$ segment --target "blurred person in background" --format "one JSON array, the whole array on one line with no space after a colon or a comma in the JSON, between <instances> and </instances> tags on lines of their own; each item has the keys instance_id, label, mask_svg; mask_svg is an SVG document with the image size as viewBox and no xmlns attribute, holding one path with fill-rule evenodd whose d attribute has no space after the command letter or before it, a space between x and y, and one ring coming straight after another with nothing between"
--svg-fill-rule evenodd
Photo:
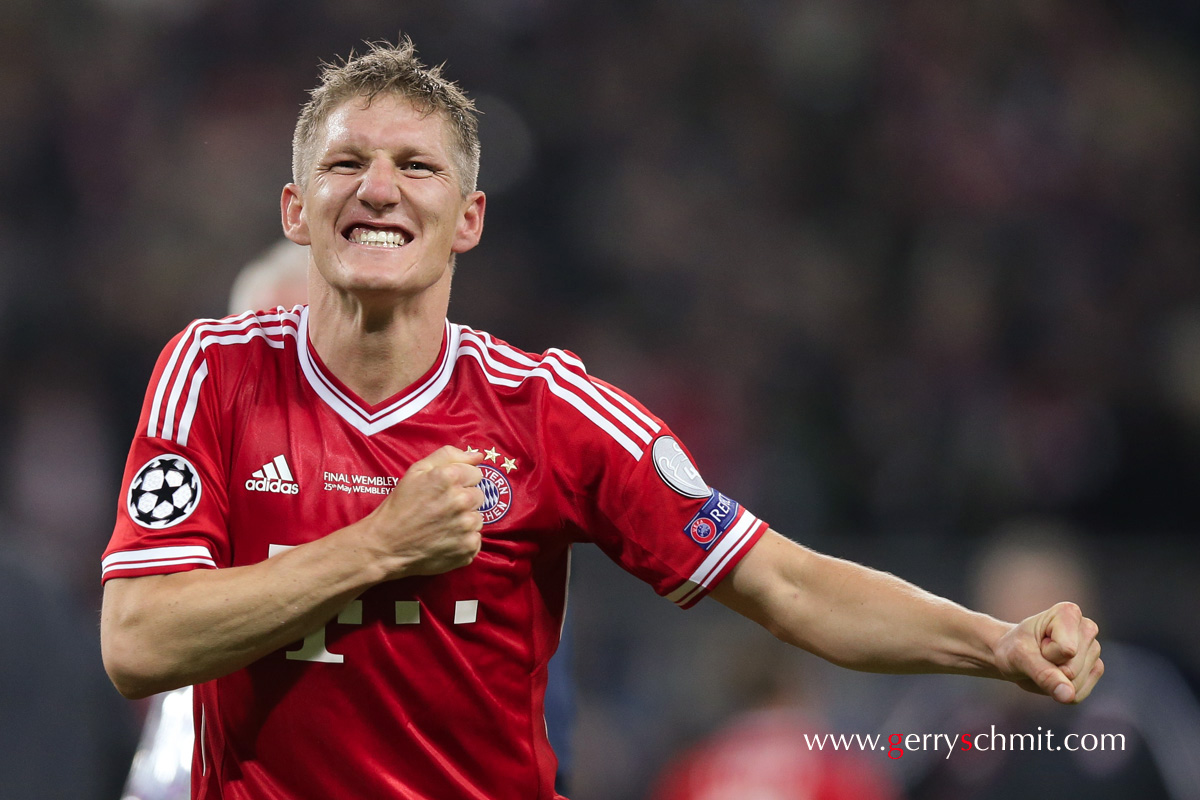
<instances>
[{"instance_id":1,"label":"blurred person in background","mask_svg":"<svg viewBox=\"0 0 1200 800\"><path fill-rule=\"evenodd\" d=\"M1095 625L1072 603L1059 603L1015 624L976 614L888 575L798 547L707 483L664 423L619 390L588 376L574 356L553 349L537 357L445 319L455 255L472 250L481 236L486 198L474 188L479 154L470 102L436 70L424 69L408 44L380 47L325 72L297 127L294 175L280 203L287 236L310 247L309 306L296 312L196 322L169 344L156 367L126 470L121 511L104 563L105 601L101 619L106 667L122 693L135 698L192 682L199 735L192 772L195 790L233 796L552 796L554 761L541 724L541 691L562 618L571 543L589 540L678 605L687 609L708 594L784 639L841 665L869 671L961 673L1001 678L1068 704L1086 699L1103 671Z\"/></svg>"},{"instance_id":2,"label":"blurred person in background","mask_svg":"<svg viewBox=\"0 0 1200 800\"><path fill-rule=\"evenodd\" d=\"M715 731L671 759L655 781L647 800L726 800L731 799L776 800L899 800L901 793L878 753L819 749L810 745L805 737L822 736L832 729L821 710L821 679L777 648L768 648L758 641L730 643L741 651L728 678L729 692L741 695L737 703L742 709Z\"/></svg>"},{"instance_id":3,"label":"blurred person in background","mask_svg":"<svg viewBox=\"0 0 1200 800\"><path fill-rule=\"evenodd\" d=\"M1034 751L999 749L946 753L909 751L894 765L914 800L998 800L1016 797L1086 796L1098 800L1200 800L1200 704L1178 669L1166 658L1144 647L1109 639L1103 647L1108 676L1085 706L1070 710L1029 702L1025 695L995 691L989 685L960 685L949 691L913 686L902 698L884 726L885 731L969 733L999 733L1030 734L1053 731L1046 747ZM1072 597L1102 611L1104 605L1085 536L1064 521L1046 517L1017 519L1000 527L980 548L972 574L971 594L977 607L1000 618L1022 614L1056 598ZM1120 734L1119 750L1052 750L1069 734Z\"/></svg>"},{"instance_id":4,"label":"blurred person in background","mask_svg":"<svg viewBox=\"0 0 1200 800\"><path fill-rule=\"evenodd\" d=\"M259 257L246 265L234 279L230 291L228 314L234 316L247 312L281 307L287 310L307 302L308 252L304 247L282 238Z\"/></svg>"}]
</instances>

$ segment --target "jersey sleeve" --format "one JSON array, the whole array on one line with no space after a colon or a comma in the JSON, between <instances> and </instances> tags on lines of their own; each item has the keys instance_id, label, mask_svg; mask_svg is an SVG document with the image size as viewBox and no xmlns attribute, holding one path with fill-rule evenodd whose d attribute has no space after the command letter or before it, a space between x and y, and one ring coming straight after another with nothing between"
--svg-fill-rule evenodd
<instances>
[{"instance_id":1,"label":"jersey sleeve","mask_svg":"<svg viewBox=\"0 0 1200 800\"><path fill-rule=\"evenodd\" d=\"M597 543L614 561L684 609L692 606L722 580L767 530L766 523L703 480L689 452L665 424L634 399L613 386L589 376L576 356L563 351L549 351L544 357L556 374L544 401L544 418L564 515L579 531L579 538Z\"/></svg>"},{"instance_id":2,"label":"jersey sleeve","mask_svg":"<svg viewBox=\"0 0 1200 800\"><path fill-rule=\"evenodd\" d=\"M210 366L200 342L208 321L199 319L170 341L160 355L150 381L124 471L114 530L102 561L102 582L115 577L132 577L227 566L230 559L226 533L227 495L218 424L220 416Z\"/></svg>"}]
</instances>

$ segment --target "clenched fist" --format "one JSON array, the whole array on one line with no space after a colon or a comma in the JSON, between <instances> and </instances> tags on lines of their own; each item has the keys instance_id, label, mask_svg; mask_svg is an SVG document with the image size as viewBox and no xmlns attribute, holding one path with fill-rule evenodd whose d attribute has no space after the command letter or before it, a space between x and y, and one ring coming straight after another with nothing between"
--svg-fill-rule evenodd
<instances>
[{"instance_id":1,"label":"clenched fist","mask_svg":"<svg viewBox=\"0 0 1200 800\"><path fill-rule=\"evenodd\" d=\"M484 504L484 495L479 485L484 476L477 466L483 459L482 453L468 453L451 446L445 446L413 464L382 504L364 519L366 543L379 557L390 579L416 575L435 575L467 565L475 558L481 547L482 517L478 510Z\"/></svg>"},{"instance_id":2,"label":"clenched fist","mask_svg":"<svg viewBox=\"0 0 1200 800\"><path fill-rule=\"evenodd\" d=\"M1047 610L1028 618L1012 628L996 646L997 665L1004 676L1031 691L1049 695L1061 703L1078 703L1089 695L1104 671L1096 623L1083 616L1078 606L1073 603L1059 603Z\"/></svg>"}]
</instances>

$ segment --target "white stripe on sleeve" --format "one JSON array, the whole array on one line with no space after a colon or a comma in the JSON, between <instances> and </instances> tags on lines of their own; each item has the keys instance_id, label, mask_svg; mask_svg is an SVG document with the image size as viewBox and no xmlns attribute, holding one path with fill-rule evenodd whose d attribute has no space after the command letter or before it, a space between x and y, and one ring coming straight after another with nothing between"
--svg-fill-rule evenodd
<instances>
[{"instance_id":1,"label":"white stripe on sleeve","mask_svg":"<svg viewBox=\"0 0 1200 800\"><path fill-rule=\"evenodd\" d=\"M138 569L168 565L196 563L216 567L210 550L206 546L196 545L179 545L114 552L102 560L102 570L105 575L113 571Z\"/></svg>"},{"instance_id":2,"label":"white stripe on sleeve","mask_svg":"<svg viewBox=\"0 0 1200 800\"><path fill-rule=\"evenodd\" d=\"M691 601L697 593L710 587L713 579L745 545L760 521L743 507L739 518L687 580L679 587L666 597L679 605L684 605Z\"/></svg>"}]
</instances>

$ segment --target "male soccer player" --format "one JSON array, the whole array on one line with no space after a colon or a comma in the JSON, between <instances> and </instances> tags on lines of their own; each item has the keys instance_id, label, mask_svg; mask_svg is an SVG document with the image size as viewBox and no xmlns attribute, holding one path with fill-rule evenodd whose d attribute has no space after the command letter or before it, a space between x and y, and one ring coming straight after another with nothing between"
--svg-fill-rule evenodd
<instances>
[{"instance_id":1,"label":"male soccer player","mask_svg":"<svg viewBox=\"0 0 1200 800\"><path fill-rule=\"evenodd\" d=\"M622 391L590 376L575 355L554 349L536 356L445 318L455 257L475 247L482 233L486 197L475 189L479 151L472 103L436 69L425 68L405 40L327 68L298 120L293 146L294 181L282 190L284 234L310 249L308 306L192 323L166 346L155 369L128 462L114 536L104 558L103 648L110 677L130 698L195 683L196 750L192 789L199 798L553 798L554 761L542 719L542 694L562 615L570 545L594 541L619 564L686 609L708 593L787 640L843 665L868 670L958 672L1008 679L1067 703L1084 699L1102 672L1095 626L1067 602L1014 625L976 614L882 573L816 554L779 536L733 499L709 487L667 425Z\"/></svg>"},{"instance_id":2,"label":"male soccer player","mask_svg":"<svg viewBox=\"0 0 1200 800\"><path fill-rule=\"evenodd\" d=\"M195 725L192 714L192 686L188 686L153 696L147 713L141 739L127 780L124 797L134 800L180 800L189 796ZM231 287L228 310L232 317L246 310L263 309L302 303L307 293L308 249L283 238L239 271ZM560 791L569 783L570 730L574 709L574 693L569 664L565 659L570 656L570 628L564 624L560 647L547 666L546 717L547 734L559 761L555 784Z\"/></svg>"}]
</instances>

